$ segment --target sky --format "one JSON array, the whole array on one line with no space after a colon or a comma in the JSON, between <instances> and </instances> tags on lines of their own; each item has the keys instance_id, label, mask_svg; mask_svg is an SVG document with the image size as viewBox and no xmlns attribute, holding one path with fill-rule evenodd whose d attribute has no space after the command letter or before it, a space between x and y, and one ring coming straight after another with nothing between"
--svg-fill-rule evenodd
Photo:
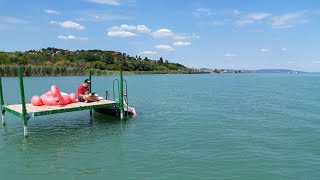
<instances>
[{"instance_id":1,"label":"sky","mask_svg":"<svg viewBox=\"0 0 320 180\"><path fill-rule=\"evenodd\" d=\"M82 50L95 49L119 51L132 56L146 57L157 60L161 57L171 62L180 63L190 68L235 69L289 69L316 72L320 72L320 1L314 0L196 0L57 0L53 1L43 0L0 0L0 51L22 51L52 47L73 50Z\"/></svg>"}]
</instances>

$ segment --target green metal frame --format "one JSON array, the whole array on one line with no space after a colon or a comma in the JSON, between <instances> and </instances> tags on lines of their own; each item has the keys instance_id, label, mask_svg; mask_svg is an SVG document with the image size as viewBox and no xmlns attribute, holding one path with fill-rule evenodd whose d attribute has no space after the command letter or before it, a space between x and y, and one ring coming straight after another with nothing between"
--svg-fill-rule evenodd
<instances>
[{"instance_id":1,"label":"green metal frame","mask_svg":"<svg viewBox=\"0 0 320 180\"><path fill-rule=\"evenodd\" d=\"M88 70L89 78L89 79L91 83L91 78L92 80L91 74L91 70ZM90 82L89 89L89 93L93 92L92 91L92 82L91 84Z\"/></svg>"},{"instance_id":2,"label":"green metal frame","mask_svg":"<svg viewBox=\"0 0 320 180\"><path fill-rule=\"evenodd\" d=\"M1 111L2 109L3 104L4 106L4 101L2 87L2 80L0 76L0 101Z\"/></svg>"},{"instance_id":3,"label":"green metal frame","mask_svg":"<svg viewBox=\"0 0 320 180\"><path fill-rule=\"evenodd\" d=\"M19 77L20 87L21 100L22 104L22 115L21 117L23 122L25 126L27 126L27 122L29 118L28 119L26 108L25 98L24 87L23 76L23 72L22 67L19 67L18 73Z\"/></svg>"},{"instance_id":4,"label":"green metal frame","mask_svg":"<svg viewBox=\"0 0 320 180\"><path fill-rule=\"evenodd\" d=\"M121 120L122 119L124 118L123 114L124 116L124 110L123 105L124 107L123 100L123 73L121 68L120 71L120 85L119 100L120 116Z\"/></svg>"},{"instance_id":5,"label":"green metal frame","mask_svg":"<svg viewBox=\"0 0 320 180\"><path fill-rule=\"evenodd\" d=\"M4 105L4 100L2 86L2 80L0 76L0 107L2 118L2 124L5 125L6 125L5 118L5 111L3 107Z\"/></svg>"},{"instance_id":6,"label":"green metal frame","mask_svg":"<svg viewBox=\"0 0 320 180\"><path fill-rule=\"evenodd\" d=\"M22 117L22 113L20 113L11 109L6 107L7 106L3 106L3 110L8 112L16 116L21 117Z\"/></svg>"},{"instance_id":7,"label":"green metal frame","mask_svg":"<svg viewBox=\"0 0 320 180\"><path fill-rule=\"evenodd\" d=\"M124 111L123 94L123 89L124 81L126 86L126 91L125 91L127 94L127 82L124 78L123 80L123 72L121 68L120 71L120 81L117 79L116 78L113 82L113 100L117 99L115 97L116 92L115 94L115 82L117 82L117 86L118 90L119 98L118 97L119 102L120 116L122 120L123 118L123 116L125 111ZM126 99L127 101L127 106L128 104L128 99ZM124 114L127 116L128 116L128 113ZM127 113L128 111L128 106L127 108Z\"/></svg>"},{"instance_id":8,"label":"green metal frame","mask_svg":"<svg viewBox=\"0 0 320 180\"><path fill-rule=\"evenodd\" d=\"M91 74L91 70L88 70L89 78L90 82L91 82L89 86L89 93L93 92L92 91L92 83L91 78L92 80ZM92 118L92 108L90 108L90 115Z\"/></svg>"},{"instance_id":9,"label":"green metal frame","mask_svg":"<svg viewBox=\"0 0 320 180\"><path fill-rule=\"evenodd\" d=\"M125 84L125 92L127 96L126 96L125 100L127 105L126 109L125 113L126 111L126 116L128 116L128 108L129 104L128 97L127 82L124 78L123 81Z\"/></svg>"},{"instance_id":10,"label":"green metal frame","mask_svg":"<svg viewBox=\"0 0 320 180\"><path fill-rule=\"evenodd\" d=\"M114 83L117 82L118 94L120 94L119 89L119 80L117 79L116 78L113 82L113 99L114 101L116 99L115 94L115 88ZM118 97L118 99L119 99L119 98Z\"/></svg>"}]
</instances>

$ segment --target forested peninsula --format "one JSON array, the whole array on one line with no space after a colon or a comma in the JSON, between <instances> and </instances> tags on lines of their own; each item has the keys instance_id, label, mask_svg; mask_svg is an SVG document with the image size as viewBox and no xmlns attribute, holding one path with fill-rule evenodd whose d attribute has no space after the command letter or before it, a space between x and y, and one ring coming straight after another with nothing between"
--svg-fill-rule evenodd
<instances>
[{"instance_id":1,"label":"forested peninsula","mask_svg":"<svg viewBox=\"0 0 320 180\"><path fill-rule=\"evenodd\" d=\"M18 67L24 67L24 76L77 76L86 75L89 69L91 70L93 75L102 75L117 74L121 68L126 74L154 74L177 73L189 74L192 73L202 73L198 70L188 68L181 64L170 62L160 57L159 60L152 60L147 57L142 58L139 56L131 56L124 53L114 51L94 50L79 50L73 51L51 47L47 48L43 48L39 50L31 50L23 52L19 51L13 52L0 52L0 76L17 76L18 71Z\"/></svg>"}]
</instances>

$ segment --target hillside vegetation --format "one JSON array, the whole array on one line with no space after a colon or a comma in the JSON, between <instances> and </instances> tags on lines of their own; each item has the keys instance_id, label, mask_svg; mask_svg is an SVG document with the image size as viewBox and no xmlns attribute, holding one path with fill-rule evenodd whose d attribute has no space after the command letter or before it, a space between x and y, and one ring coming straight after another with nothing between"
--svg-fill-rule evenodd
<instances>
[{"instance_id":1,"label":"hillside vegetation","mask_svg":"<svg viewBox=\"0 0 320 180\"><path fill-rule=\"evenodd\" d=\"M88 69L93 69L93 73L96 75L102 75L113 74L121 69L133 73L200 73L194 69L190 69L181 64L170 62L161 58L158 60L152 60L146 57L142 59L140 56L133 57L121 52L97 50L82 50L72 51L50 47L37 50L31 50L23 52L0 52L0 76L16 76L18 66L24 66L24 74L27 76L41 76L64 75L84 75Z\"/></svg>"}]
</instances>

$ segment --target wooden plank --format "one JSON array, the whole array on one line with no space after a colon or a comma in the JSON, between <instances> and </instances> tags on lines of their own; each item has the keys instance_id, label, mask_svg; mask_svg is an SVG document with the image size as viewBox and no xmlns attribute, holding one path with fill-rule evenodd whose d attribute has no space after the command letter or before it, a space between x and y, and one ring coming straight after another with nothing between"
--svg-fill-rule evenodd
<instances>
[{"instance_id":1,"label":"wooden plank","mask_svg":"<svg viewBox=\"0 0 320 180\"><path fill-rule=\"evenodd\" d=\"M60 111L66 110L67 113L68 111L68 109L74 111L76 111L75 108L79 108L79 110L82 110L81 107L86 107L83 109L89 109L87 108L101 105L113 105L118 104L118 102L109 100L102 100L98 101L89 103L82 102L78 102L66 105L60 106L44 106L46 105L40 106L34 106L31 104L26 104L27 113L39 113L48 111L57 111L62 112ZM6 108L10 109L19 113L22 113L22 105L20 104L16 104L12 105L5 105Z\"/></svg>"}]
</instances>

